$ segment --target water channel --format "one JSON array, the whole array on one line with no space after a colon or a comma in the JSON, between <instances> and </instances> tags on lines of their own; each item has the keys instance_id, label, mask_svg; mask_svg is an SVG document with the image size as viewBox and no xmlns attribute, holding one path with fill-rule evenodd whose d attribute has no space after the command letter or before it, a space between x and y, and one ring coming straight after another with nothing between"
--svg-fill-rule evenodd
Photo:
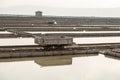
<instances>
[{"instance_id":1,"label":"water channel","mask_svg":"<svg viewBox=\"0 0 120 80\"><path fill-rule=\"evenodd\" d=\"M101 54L97 55L92 54L90 55L74 55L62 56L44 57L23 58L5 59L0 59L0 80L120 80L120 61L118 58L107 56L105 56ZM95 37L91 38L74 38L74 42L79 43L77 44L82 44L107 43L116 43L120 42L120 37ZM6 39L0 39L0 46L13 45L37 45L35 44L34 43L34 39L32 38L14 38L10 39L4 38Z\"/></svg>"}]
</instances>

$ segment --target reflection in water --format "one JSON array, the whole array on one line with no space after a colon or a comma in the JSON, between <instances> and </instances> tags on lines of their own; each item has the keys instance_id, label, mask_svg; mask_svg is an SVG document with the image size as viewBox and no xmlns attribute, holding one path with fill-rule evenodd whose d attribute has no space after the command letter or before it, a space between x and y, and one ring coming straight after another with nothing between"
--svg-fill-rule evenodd
<instances>
[{"instance_id":1,"label":"reflection in water","mask_svg":"<svg viewBox=\"0 0 120 80\"><path fill-rule=\"evenodd\" d=\"M72 57L67 57L69 58L58 58L54 59L40 60L35 60L35 64L36 63L42 66L53 66L64 65L68 65L72 64Z\"/></svg>"},{"instance_id":2,"label":"reflection in water","mask_svg":"<svg viewBox=\"0 0 120 80\"><path fill-rule=\"evenodd\" d=\"M0 59L0 80L120 80L120 67L119 60L115 59L105 58L105 56L103 55L94 56L92 55L69 55L67 56L61 56L43 57L26 58L22 58L6 59Z\"/></svg>"},{"instance_id":3,"label":"reflection in water","mask_svg":"<svg viewBox=\"0 0 120 80\"><path fill-rule=\"evenodd\" d=\"M84 57L89 56L95 56L98 54L82 54L80 55L74 55L60 56L55 56L51 57L53 56L43 57L39 57L25 58L19 58L5 59L0 59L0 62L11 62L24 61L33 61L37 64L43 67L48 66L54 66L67 65L71 65L72 63L72 58L77 57L81 57L86 56Z\"/></svg>"}]
</instances>

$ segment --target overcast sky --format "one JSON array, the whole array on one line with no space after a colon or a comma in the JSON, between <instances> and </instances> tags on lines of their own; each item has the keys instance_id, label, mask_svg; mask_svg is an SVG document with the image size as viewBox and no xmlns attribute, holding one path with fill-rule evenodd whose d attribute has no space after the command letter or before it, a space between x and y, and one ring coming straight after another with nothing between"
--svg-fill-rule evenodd
<instances>
[{"instance_id":1,"label":"overcast sky","mask_svg":"<svg viewBox=\"0 0 120 80\"><path fill-rule=\"evenodd\" d=\"M48 6L53 7L61 7L65 8L63 7L68 8L107 8L120 7L120 0L0 0L0 7L9 7L13 6L28 5L35 5L39 6L37 5L42 6L47 6L50 7Z\"/></svg>"},{"instance_id":2,"label":"overcast sky","mask_svg":"<svg viewBox=\"0 0 120 80\"><path fill-rule=\"evenodd\" d=\"M0 14L18 14L22 15L20 14L27 15L34 15L34 12L38 10L43 11L44 16L45 15L49 15L64 16L90 16L107 17L120 17L120 0L0 0Z\"/></svg>"}]
</instances>

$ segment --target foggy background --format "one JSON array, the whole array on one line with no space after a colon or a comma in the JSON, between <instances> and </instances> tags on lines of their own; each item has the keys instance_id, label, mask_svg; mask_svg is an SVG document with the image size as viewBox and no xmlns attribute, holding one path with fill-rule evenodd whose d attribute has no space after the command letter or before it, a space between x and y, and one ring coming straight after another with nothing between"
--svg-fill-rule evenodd
<instances>
[{"instance_id":1,"label":"foggy background","mask_svg":"<svg viewBox=\"0 0 120 80\"><path fill-rule=\"evenodd\" d=\"M87 16L104 17L120 17L120 1L118 0L0 0L0 14L11 14L28 15L34 15L34 12L38 10L43 11L43 15L47 15L62 16Z\"/></svg>"}]
</instances>

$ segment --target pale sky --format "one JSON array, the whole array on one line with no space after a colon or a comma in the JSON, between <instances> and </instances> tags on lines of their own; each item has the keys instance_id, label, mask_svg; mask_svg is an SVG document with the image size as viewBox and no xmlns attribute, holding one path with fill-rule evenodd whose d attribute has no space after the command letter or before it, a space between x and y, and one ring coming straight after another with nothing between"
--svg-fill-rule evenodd
<instances>
[{"instance_id":1,"label":"pale sky","mask_svg":"<svg viewBox=\"0 0 120 80\"><path fill-rule=\"evenodd\" d=\"M120 0L0 0L0 7L9 7L13 6L28 5L34 5L32 6L36 5L39 6L37 5L41 6L56 7L71 8L107 8L120 7Z\"/></svg>"}]
</instances>

